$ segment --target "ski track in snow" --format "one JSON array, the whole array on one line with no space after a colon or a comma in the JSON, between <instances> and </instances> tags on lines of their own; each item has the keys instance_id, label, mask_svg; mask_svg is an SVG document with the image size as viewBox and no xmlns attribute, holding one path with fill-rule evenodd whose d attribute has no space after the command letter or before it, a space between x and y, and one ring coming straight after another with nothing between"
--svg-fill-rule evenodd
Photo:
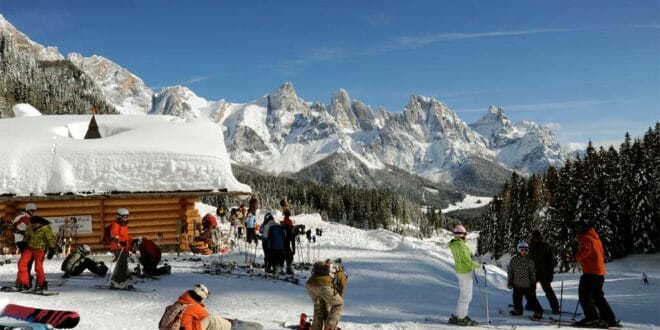
<instances>
[{"instance_id":1,"label":"ski track in snow","mask_svg":"<svg viewBox=\"0 0 660 330\"><path fill-rule=\"evenodd\" d=\"M430 239L405 238L385 230L366 231L338 224L323 222L318 214L293 216L294 220L310 229L323 228L323 235L317 238L317 244L308 244L304 235L297 253L308 253L316 259L342 258L349 277L344 312L340 323L341 329L455 329L448 324L425 321L426 317L445 321L454 310L458 292L451 253L446 246L451 237L447 232ZM313 307L303 287L281 281L259 278L220 276L193 273L202 269L202 265L221 258L220 256L201 256L202 261L188 261L192 254L165 254L164 258L173 266L172 275L135 284L140 288L158 290L150 293L98 290L90 287L106 283L106 278L72 278L61 286L60 257L45 261L45 268L51 289L63 292L59 296L46 297L16 293L0 293L0 302L47 308L78 311L82 319L77 329L154 329L164 309L195 283L205 283L212 293L206 303L207 309L223 316L261 322L265 329L281 329L280 323L286 321L296 324L300 313L313 314ZM617 316L621 319L626 329L653 329L660 326L660 271L657 267L660 262L660 254L641 256L632 256L609 264L604 291ZM507 305L511 303L511 291L506 289L506 271L489 264L488 292L490 321L499 328L557 328L552 325L498 314L498 310L508 313ZM564 310L572 312L576 305L579 274L556 274L553 286L558 297L560 293L560 281L564 280ZM485 322L483 272L479 269L469 316L480 322ZM10 257L13 263L0 266L0 281L6 283L15 281L17 257ZM643 288L641 281L642 270L648 274L652 286ZM243 260L244 256L233 254L221 257L225 260ZM547 301L539 289L538 294L541 304L547 308ZM109 261L111 256L97 253L94 258ZM256 250L261 257L261 246ZM474 250L475 242L469 243Z\"/></svg>"}]
</instances>

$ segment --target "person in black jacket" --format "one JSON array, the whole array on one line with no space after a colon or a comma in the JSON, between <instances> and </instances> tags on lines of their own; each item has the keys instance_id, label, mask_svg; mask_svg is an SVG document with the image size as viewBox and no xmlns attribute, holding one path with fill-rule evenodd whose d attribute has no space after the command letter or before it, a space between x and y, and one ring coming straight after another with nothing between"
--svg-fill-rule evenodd
<instances>
[{"instance_id":1,"label":"person in black jacket","mask_svg":"<svg viewBox=\"0 0 660 330\"><path fill-rule=\"evenodd\" d=\"M554 269L556 262L554 257L552 248L544 239L538 230L533 230L529 246L529 257L533 260L536 271L536 281L541 284L542 289L545 293L551 308L553 314L560 314L560 307L556 296L551 286L553 279ZM533 287L537 287L535 283Z\"/></svg>"}]
</instances>

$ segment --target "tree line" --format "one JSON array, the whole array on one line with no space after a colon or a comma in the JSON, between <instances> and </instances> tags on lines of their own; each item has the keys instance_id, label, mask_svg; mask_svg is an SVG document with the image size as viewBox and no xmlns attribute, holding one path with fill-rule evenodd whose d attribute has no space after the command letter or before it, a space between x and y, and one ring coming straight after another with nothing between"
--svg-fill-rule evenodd
<instances>
[{"instance_id":1,"label":"tree line","mask_svg":"<svg viewBox=\"0 0 660 330\"><path fill-rule=\"evenodd\" d=\"M424 207L407 196L387 190L358 188L351 185L321 185L305 180L297 180L287 176L268 175L256 170L238 166L233 166L233 171L237 179L241 182L249 185L258 197L261 205L261 209L268 210L277 210L282 198L286 197L290 207L295 214L308 213L319 213L324 221L330 221L365 229L386 229L403 234L421 237L431 236L438 229L444 226L443 218L439 209ZM226 197L207 197L204 201L210 204L227 208L238 205L246 201Z\"/></svg>"},{"instance_id":2,"label":"tree line","mask_svg":"<svg viewBox=\"0 0 660 330\"><path fill-rule=\"evenodd\" d=\"M656 123L654 128L649 128L642 138L632 141L628 132L618 150L613 147L595 149L590 141L584 156L567 162L561 169L550 167L544 175L525 178L513 173L510 179L503 185L501 194L495 197L482 221L482 228L478 242L478 254L490 253L495 259L514 251L518 241L529 237L532 230L539 229L556 251L574 253L577 247L574 230L577 226L586 223L594 226L602 239L607 261L631 254L659 252L660 245L660 123Z\"/></svg>"}]
</instances>

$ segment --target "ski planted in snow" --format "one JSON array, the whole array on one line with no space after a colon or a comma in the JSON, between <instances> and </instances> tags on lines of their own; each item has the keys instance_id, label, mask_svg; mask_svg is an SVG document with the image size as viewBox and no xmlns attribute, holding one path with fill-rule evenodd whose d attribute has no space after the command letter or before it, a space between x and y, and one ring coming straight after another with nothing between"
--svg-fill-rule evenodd
<instances>
[{"instance_id":1,"label":"ski planted in snow","mask_svg":"<svg viewBox=\"0 0 660 330\"><path fill-rule=\"evenodd\" d=\"M9 304L2 310L1 317L9 317L20 320L51 325L56 328L73 328L79 324L80 316L77 312L56 310L37 308L13 304Z\"/></svg>"}]
</instances>

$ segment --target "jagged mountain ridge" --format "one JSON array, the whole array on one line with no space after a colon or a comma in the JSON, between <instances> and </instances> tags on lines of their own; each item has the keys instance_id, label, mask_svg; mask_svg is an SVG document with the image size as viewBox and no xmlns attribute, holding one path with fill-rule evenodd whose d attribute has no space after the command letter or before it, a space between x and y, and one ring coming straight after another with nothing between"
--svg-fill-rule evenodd
<instances>
[{"instance_id":1,"label":"jagged mountain ridge","mask_svg":"<svg viewBox=\"0 0 660 330\"><path fill-rule=\"evenodd\" d=\"M480 121L469 126L439 100L422 96L412 96L402 112L390 112L381 108L375 111L360 101L352 100L346 90L340 89L331 98L329 104L307 102L298 96L292 84L288 82L275 91L252 102L243 104L231 103L225 100L209 101L182 86L168 87L157 93L152 92L141 79L120 66L101 56L83 57L72 52L67 59L96 83L102 97L120 113L170 114L185 117L203 118L223 125L225 129L225 140L233 161L242 165L253 166L272 173L297 173L333 155L350 155L333 159L349 159L343 163L346 174L353 168L363 167L375 171L391 166L437 182L448 182L463 186L469 181L472 191L496 192L495 187L508 176L508 170L530 173L542 172L549 165L560 165L565 158L565 154L550 131L531 122L511 124L502 110L496 111L492 107ZM40 46L28 39L20 44L29 47L33 56L63 59L56 48ZM0 27L14 35L21 33L8 28L9 24L0 15ZM344 178L337 181L378 182L372 179L357 180ZM375 175L362 171L360 175Z\"/></svg>"}]
</instances>

